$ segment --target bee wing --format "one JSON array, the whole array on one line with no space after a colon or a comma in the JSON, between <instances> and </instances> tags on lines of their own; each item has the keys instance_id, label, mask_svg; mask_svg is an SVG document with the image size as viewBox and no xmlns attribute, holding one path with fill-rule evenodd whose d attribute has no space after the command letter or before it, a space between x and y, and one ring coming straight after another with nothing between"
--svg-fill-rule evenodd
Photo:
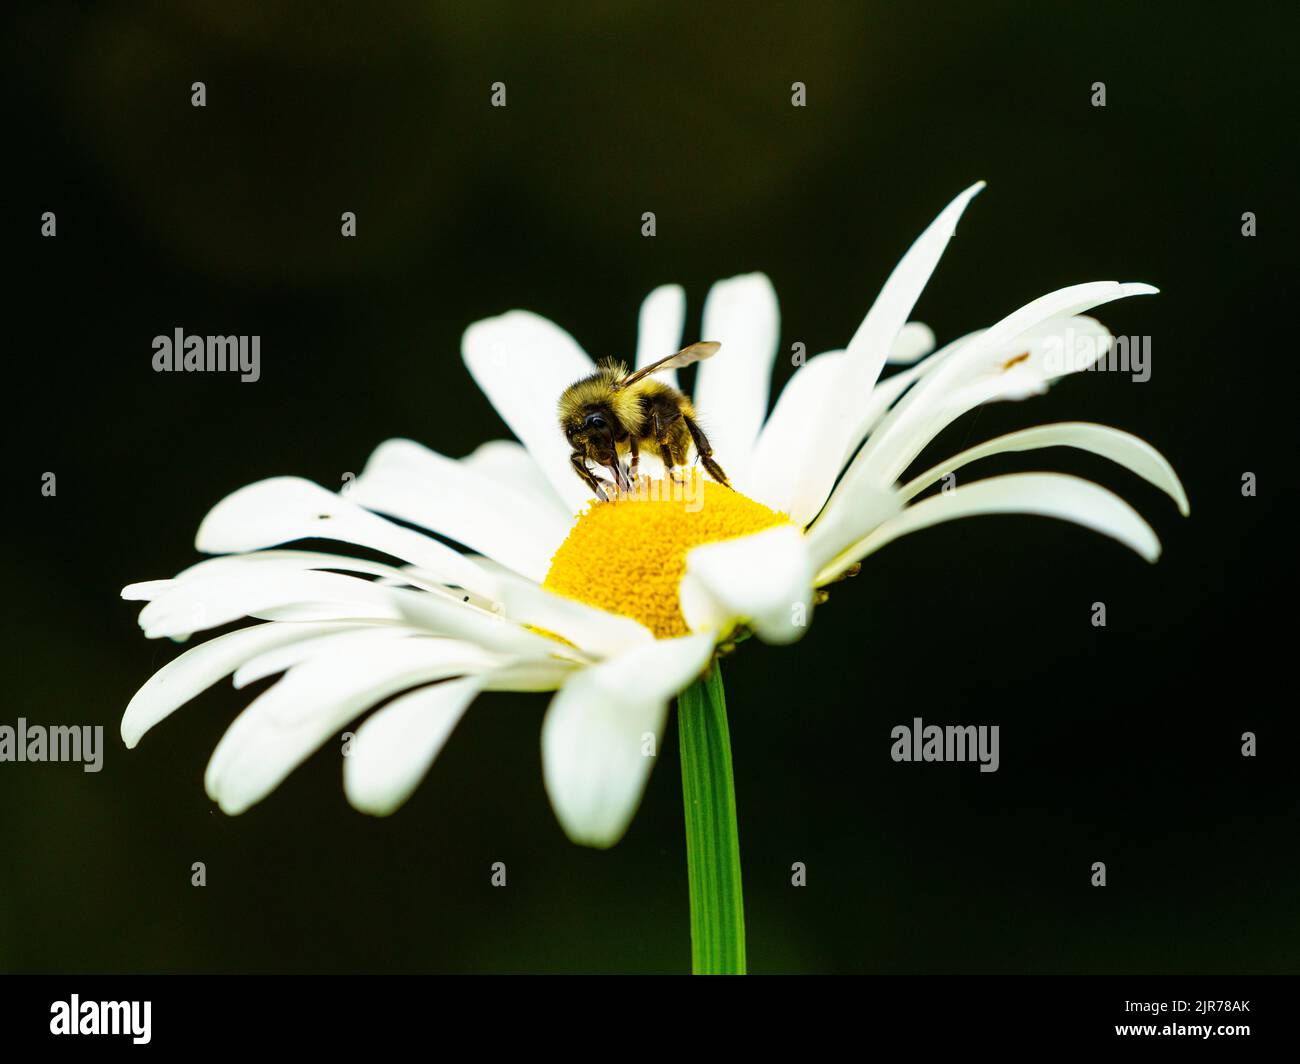
<instances>
[{"instance_id":1,"label":"bee wing","mask_svg":"<svg viewBox=\"0 0 1300 1064\"><path fill-rule=\"evenodd\" d=\"M711 357L720 349L720 342L698 342L682 349L676 353L640 369L622 379L615 387L619 389L625 388L654 373L665 370L680 368Z\"/></svg>"}]
</instances>

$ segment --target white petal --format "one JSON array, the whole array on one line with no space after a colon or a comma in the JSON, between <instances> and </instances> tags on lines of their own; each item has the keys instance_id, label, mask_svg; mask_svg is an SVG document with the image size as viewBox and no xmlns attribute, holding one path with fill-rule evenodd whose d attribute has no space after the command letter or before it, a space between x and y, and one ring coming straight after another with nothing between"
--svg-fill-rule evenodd
<instances>
[{"instance_id":1,"label":"white petal","mask_svg":"<svg viewBox=\"0 0 1300 1064\"><path fill-rule=\"evenodd\" d=\"M858 395L867 393L874 385L897 337L956 229L957 223L969 203L985 186L981 180L958 195L917 239L888 278L882 290L848 345L849 359L843 383Z\"/></svg>"},{"instance_id":2,"label":"white petal","mask_svg":"<svg viewBox=\"0 0 1300 1064\"><path fill-rule=\"evenodd\" d=\"M826 463L826 458L816 451L822 443L818 426L832 402L845 355L841 352L826 352L808 361L787 383L756 445L750 496L773 509L788 514L797 525L807 526L826 503L825 495L808 490L807 469ZM848 459L873 427L910 385L932 370L957 347L953 343L922 361L879 382L855 413L857 421L841 463ZM831 483L825 483L825 492L830 493Z\"/></svg>"},{"instance_id":3,"label":"white petal","mask_svg":"<svg viewBox=\"0 0 1300 1064\"><path fill-rule=\"evenodd\" d=\"M816 459L807 467L799 493L791 505L801 513L816 513L842 469L843 457L860 418L854 414L870 396L891 349L956 228L957 222L970 200L985 186L981 181L962 192L919 237L897 265L848 346L845 363L826 410L813 429L818 438L811 450Z\"/></svg>"},{"instance_id":4,"label":"white petal","mask_svg":"<svg viewBox=\"0 0 1300 1064\"><path fill-rule=\"evenodd\" d=\"M132 583L125 586L120 593L121 598L128 601L150 601L172 588L175 582L171 579L162 579Z\"/></svg>"},{"instance_id":5,"label":"white petal","mask_svg":"<svg viewBox=\"0 0 1300 1064\"><path fill-rule=\"evenodd\" d=\"M476 382L517 438L525 445L571 513L576 513L592 495L569 464L569 447L558 425L556 405L566 387L595 370L592 362L570 335L545 318L520 309L470 325L461 341L464 360Z\"/></svg>"},{"instance_id":6,"label":"white petal","mask_svg":"<svg viewBox=\"0 0 1300 1064\"><path fill-rule=\"evenodd\" d=\"M961 414L982 402L1000 398L1019 398L1042 391L1051 380L1086 367L1104 354L1110 342L1108 330L1093 318L1068 316L1115 299L1156 292L1150 285L1098 282L1071 287L1043 296L1005 318L952 353L891 411L853 462L845 480L864 474L891 483L940 430ZM1060 357L1063 345L1082 345L1092 352L1091 359L1069 362Z\"/></svg>"},{"instance_id":7,"label":"white petal","mask_svg":"<svg viewBox=\"0 0 1300 1064\"><path fill-rule=\"evenodd\" d=\"M857 561L900 536L950 520L976 515L1021 513L1055 517L1088 527L1118 540L1153 563L1161 553L1158 538L1148 524L1122 499L1096 484L1063 474L1025 473L991 478L958 487L950 492L925 499L879 527L827 565L818 576L819 584L835 577Z\"/></svg>"},{"instance_id":8,"label":"white petal","mask_svg":"<svg viewBox=\"0 0 1300 1064\"><path fill-rule=\"evenodd\" d=\"M234 674L232 682L235 689L241 689L252 683L287 670L314 658L348 654L364 656L376 647L421 634L416 629L396 624L381 622L362 626L345 628L269 649L246 661Z\"/></svg>"},{"instance_id":9,"label":"white petal","mask_svg":"<svg viewBox=\"0 0 1300 1064\"><path fill-rule=\"evenodd\" d=\"M635 811L655 759L646 755L647 737L653 736L653 751L657 754L669 700L703 670L713 653L713 635L706 633L680 639L660 640L634 650L624 656L578 672L552 700L542 727L542 749L545 786L559 821L572 841L598 847L610 847L623 835Z\"/></svg>"},{"instance_id":10,"label":"white petal","mask_svg":"<svg viewBox=\"0 0 1300 1064\"><path fill-rule=\"evenodd\" d=\"M786 525L739 538L697 547L688 553L680 593L683 614L692 630L728 631L735 623L746 623L767 643L787 644L800 638L811 621L814 567L800 530Z\"/></svg>"},{"instance_id":11,"label":"white petal","mask_svg":"<svg viewBox=\"0 0 1300 1064\"><path fill-rule=\"evenodd\" d=\"M201 552L222 554L252 551L304 538L324 538L368 547L412 563L438 575L446 583L477 590L482 584L482 574L469 559L432 538L398 526L366 511L354 502L300 478L282 477L261 481L239 489L214 507L203 521L196 537L196 546Z\"/></svg>"},{"instance_id":12,"label":"white petal","mask_svg":"<svg viewBox=\"0 0 1300 1064\"><path fill-rule=\"evenodd\" d=\"M334 570L378 576L371 586L382 590L373 594L363 592L364 602L349 594L340 601L279 601L275 604L249 609L247 616L268 620L289 621L319 621L356 619L373 616L371 623L386 623L396 618L395 608L382 589L411 587L467 601L480 608L490 609L497 598L461 588L450 589L433 574L414 566L399 567L341 555L291 550L265 550L243 554L219 556L202 561L184 570L172 581L156 581L149 585L132 585L128 590L136 590L134 597L153 599L165 591L199 578L210 580L214 577L260 578L317 570ZM475 564L486 570L497 563L474 555ZM191 587L196 608L203 608L203 594ZM489 570L479 580L494 580L497 571Z\"/></svg>"},{"instance_id":13,"label":"white petal","mask_svg":"<svg viewBox=\"0 0 1300 1064\"><path fill-rule=\"evenodd\" d=\"M470 467L408 440L388 440L374 452L363 471L346 492L348 499L368 508L432 530L536 580L544 579L552 555L568 533L571 520L558 508L539 508L532 500L500 489L496 484L477 475Z\"/></svg>"},{"instance_id":14,"label":"white petal","mask_svg":"<svg viewBox=\"0 0 1300 1064\"><path fill-rule=\"evenodd\" d=\"M1040 297L1004 318L986 332L977 342L967 346L944 366L942 380L964 374L970 366L986 361L988 351L999 351L1007 344L1054 319L1065 320L1098 306L1118 299L1139 295L1156 294L1159 290L1147 284L1106 281L1084 283L1057 290ZM1086 368L1090 361L1058 367L1043 376L1056 376ZM1089 318L1077 319L1081 328L1088 329L1098 324ZM1103 347L1092 360L1103 352Z\"/></svg>"},{"instance_id":15,"label":"white petal","mask_svg":"<svg viewBox=\"0 0 1300 1064\"><path fill-rule=\"evenodd\" d=\"M1105 457L1127 468L1163 491L1175 501L1184 517L1189 513L1187 497L1180 481L1169 462L1152 446L1134 435L1106 426L1081 422L1070 422L1039 426L1002 436L971 448L943 462L917 477L901 490L902 497L909 500L950 473L979 459L1003 453L1024 451L1056 446L1074 447Z\"/></svg>"},{"instance_id":16,"label":"white petal","mask_svg":"<svg viewBox=\"0 0 1300 1064\"><path fill-rule=\"evenodd\" d=\"M1021 398L1044 391L1047 379L1025 370L1025 363L1006 369L1006 364L1022 356L1027 348L1037 350L1046 342L1046 335L1072 323L1092 322L1084 318L1050 320L993 350L982 346L981 366L937 386L932 384L939 369L982 340L988 330L976 331L950 344L910 369L880 382L844 459L853 459L844 477L851 487L871 474L876 485L892 484L910 462L939 432L962 414L984 402L1007 398ZM865 447L855 455L854 451L870 433ZM1092 323L1104 336L1110 335L1097 323ZM835 489L839 496L843 483Z\"/></svg>"},{"instance_id":17,"label":"white petal","mask_svg":"<svg viewBox=\"0 0 1300 1064\"><path fill-rule=\"evenodd\" d=\"M177 574L175 582L199 578L207 579L217 576L246 576L252 574L268 576L273 574L331 570L377 576L389 585L422 587L446 593L448 589L434 574L409 566L400 567L358 558L321 552L270 549L241 554L221 555L200 561ZM172 585L171 580L153 583ZM159 589L154 589L150 597L155 597Z\"/></svg>"},{"instance_id":18,"label":"white petal","mask_svg":"<svg viewBox=\"0 0 1300 1064\"><path fill-rule=\"evenodd\" d=\"M530 500L540 509L549 510L557 520L573 520L568 506L555 491L550 482L527 449L514 440L494 440L483 444L460 461L473 472L490 481L501 491L514 493Z\"/></svg>"},{"instance_id":19,"label":"white petal","mask_svg":"<svg viewBox=\"0 0 1300 1064\"><path fill-rule=\"evenodd\" d=\"M857 485L854 491L837 497L833 506L829 506L807 532L806 542L815 570L819 571L871 530L898 516L903 509L903 501L895 490L867 482Z\"/></svg>"},{"instance_id":20,"label":"white petal","mask_svg":"<svg viewBox=\"0 0 1300 1064\"><path fill-rule=\"evenodd\" d=\"M462 640L496 652L512 655L543 657L551 655L581 656L585 653L528 630L508 617L504 603L498 603L496 610L486 610L440 596L397 589L392 592L399 615L412 624L429 632Z\"/></svg>"},{"instance_id":21,"label":"white petal","mask_svg":"<svg viewBox=\"0 0 1300 1064\"><path fill-rule=\"evenodd\" d=\"M483 677L485 690L528 692L555 691L561 687L579 670L587 666L575 660L552 657L545 659L538 658L516 659L494 669Z\"/></svg>"},{"instance_id":22,"label":"white petal","mask_svg":"<svg viewBox=\"0 0 1300 1064\"><path fill-rule=\"evenodd\" d=\"M1147 286L1103 282L1075 287L1043 297L953 351L911 389L881 421L865 445L852 460L828 501L818 522L830 520L838 507L865 492L873 496L891 486L920 452L941 430L962 414L986 401L1023 397L1043 391L1052 378L1082 367L1056 365L1050 356L1065 335L1088 338L1097 358L1109 342L1109 332L1092 318L1073 317L1036 320L1036 313L1062 308L1069 309L1154 290ZM864 526L853 530L842 517L835 520L849 538L858 538L870 530Z\"/></svg>"},{"instance_id":23,"label":"white petal","mask_svg":"<svg viewBox=\"0 0 1300 1064\"><path fill-rule=\"evenodd\" d=\"M147 638L177 637L212 628L279 606L326 603L348 617L395 620L402 617L393 599L396 590L353 577L323 572L285 572L266 570L179 579L142 609L139 622Z\"/></svg>"},{"instance_id":24,"label":"white petal","mask_svg":"<svg viewBox=\"0 0 1300 1064\"><path fill-rule=\"evenodd\" d=\"M442 599L458 606L464 605L453 594L410 591L344 575L322 572L286 572L269 570L240 573L226 571L218 575L177 579L166 592L157 596L142 610L138 620L147 638L183 637L246 617L273 616L277 619L312 620L337 620L346 619L390 621L404 617L394 596L405 593Z\"/></svg>"},{"instance_id":25,"label":"white petal","mask_svg":"<svg viewBox=\"0 0 1300 1064\"><path fill-rule=\"evenodd\" d=\"M917 322L911 322L904 325L896 337L886 361L892 364L911 364L932 352L936 342L934 333L927 325Z\"/></svg>"},{"instance_id":26,"label":"white petal","mask_svg":"<svg viewBox=\"0 0 1300 1064\"><path fill-rule=\"evenodd\" d=\"M751 455L761 426L766 416L772 369L777 349L779 317L776 295L769 279L759 272L714 283L704 307L702 340L719 342L723 347L713 358L700 364L695 391L695 403L700 422L720 465L740 491L747 487Z\"/></svg>"},{"instance_id":27,"label":"white petal","mask_svg":"<svg viewBox=\"0 0 1300 1064\"><path fill-rule=\"evenodd\" d=\"M857 419L841 460L841 465L852 458L862 443L897 402L914 384L935 371L948 359L974 339L982 334L982 330L966 335L925 357L918 363L877 382L868 400L855 414Z\"/></svg>"},{"instance_id":28,"label":"white petal","mask_svg":"<svg viewBox=\"0 0 1300 1064\"><path fill-rule=\"evenodd\" d=\"M398 620L400 614L391 602L385 602L382 608L364 608L355 603L333 603L321 601L289 603L250 610L246 616L256 619L283 622L305 622L350 621L359 624L388 624ZM375 587L384 586L376 582Z\"/></svg>"},{"instance_id":29,"label":"white petal","mask_svg":"<svg viewBox=\"0 0 1300 1064\"><path fill-rule=\"evenodd\" d=\"M479 575L487 594L454 591L435 585L425 590L392 585L424 580L417 572L382 567L394 575L392 583L364 580L329 572L300 571L294 561L258 562L256 554L212 560L171 581L151 583L148 593L149 602L138 618L147 638L182 637L248 616L283 621L351 620L380 622L406 620L432 634L485 641L485 645L522 654L565 647L528 632L506 617L497 593L500 577L494 574ZM206 572L197 572L205 566L216 566Z\"/></svg>"},{"instance_id":30,"label":"white petal","mask_svg":"<svg viewBox=\"0 0 1300 1064\"><path fill-rule=\"evenodd\" d=\"M562 636L581 649L599 656L617 656L639 645L653 641L654 635L648 628L631 618L614 614L556 594L538 585L516 579L501 581L498 593L506 615L513 620Z\"/></svg>"},{"instance_id":31,"label":"white petal","mask_svg":"<svg viewBox=\"0 0 1300 1064\"><path fill-rule=\"evenodd\" d=\"M185 652L165 665L146 682L127 705L121 724L121 735L128 749L136 746L145 733L181 706L224 677L229 675L249 659L273 648L312 638L324 633L346 630L346 625L329 623L325 624L264 624L228 633L205 642Z\"/></svg>"},{"instance_id":32,"label":"white petal","mask_svg":"<svg viewBox=\"0 0 1300 1064\"><path fill-rule=\"evenodd\" d=\"M491 668L494 660L485 654L479 659L450 660L437 640L408 640L375 650L364 658L348 657L316 658L293 669L274 686L253 701L228 729L215 750L204 775L208 795L232 816L243 812L268 794L318 747L366 708L411 686Z\"/></svg>"},{"instance_id":33,"label":"white petal","mask_svg":"<svg viewBox=\"0 0 1300 1064\"><path fill-rule=\"evenodd\" d=\"M686 308L685 292L679 285L663 285L653 290L642 303L639 314L637 351L635 366L640 368L670 355L681 348ZM657 374L657 378L677 388L677 375L674 369Z\"/></svg>"},{"instance_id":34,"label":"white petal","mask_svg":"<svg viewBox=\"0 0 1300 1064\"><path fill-rule=\"evenodd\" d=\"M793 374L781 392L772 413L763 427L756 443L750 473L748 495L773 509L786 513L798 524L804 525L816 514L799 509L803 482L819 441L818 425L826 410L842 369L844 351L829 351L811 358ZM817 500L817 509L824 500Z\"/></svg>"},{"instance_id":35,"label":"white petal","mask_svg":"<svg viewBox=\"0 0 1300 1064\"><path fill-rule=\"evenodd\" d=\"M394 700L367 718L357 730L344 761L344 789L350 803L360 811L379 816L391 814L408 799L425 775L463 714L482 688L482 678L471 677L424 687Z\"/></svg>"}]
</instances>

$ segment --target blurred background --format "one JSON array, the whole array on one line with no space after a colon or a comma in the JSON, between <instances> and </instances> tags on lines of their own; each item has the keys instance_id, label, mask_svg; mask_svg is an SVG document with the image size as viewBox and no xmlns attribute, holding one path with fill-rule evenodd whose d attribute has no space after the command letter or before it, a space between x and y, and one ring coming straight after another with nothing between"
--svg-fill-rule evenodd
<instances>
[{"instance_id":1,"label":"blurred background","mask_svg":"<svg viewBox=\"0 0 1300 1064\"><path fill-rule=\"evenodd\" d=\"M684 842L674 725L629 835L608 853L568 844L542 791L538 737L545 696L487 696L467 715L416 796L390 820L369 819L346 805L333 743L246 816L228 819L204 795L201 773L218 738L249 697L222 682L126 751L116 729L129 697L178 648L144 640L119 588L191 565L198 522L230 490L269 475L299 474L336 489L381 440L406 435L453 456L508 432L462 368L458 340L470 322L518 306L552 317L596 356L631 352L640 299L665 281L686 286L691 331L714 279L763 269L781 297L782 351L842 347L907 245L962 187L988 179L915 311L946 342L1056 287L1104 278L1153 282L1163 293L1097 311L1114 333L1152 336L1152 379L1083 373L1035 401L988 406L947 431L921 461L1022 426L1077 417L1137 432L1169 456L1192 499L1190 520L1147 483L1088 455L1052 451L986 461L984 473L1049 467L1097 479L1137 505L1166 547L1155 567L1093 532L1038 518L993 517L946 525L888 546L832 598L802 642L786 649L747 644L726 663L752 970L760 972L1220 972L1297 970L1297 869L1291 531L1280 523L1294 389L1295 5L650 3L301 5L156 3L9 8L4 37L8 197L10 494L5 722L103 724L108 754L97 776L72 765L0 764L0 970L26 972L682 972L690 968ZM892 763L889 730L918 714L931 723L999 723L1002 769ZM262 380L152 372L152 337L177 329L262 336ZM508 865L508 889L489 886L492 861ZM40 238L41 212L57 212L57 238ZM1092 862L1107 862L1108 887L1089 886ZM1258 734L1259 757L1239 755L1244 730ZM340 237L341 212L356 212L358 237ZM657 237L640 236L641 212L657 213ZM43 471L57 472L57 497L39 495ZM191 107L191 82L206 82L207 107ZM1259 497L1242 498L1242 473L1258 475ZM1108 627L1091 627L1092 602L1106 602ZM808 886L790 887L792 862L806 863ZM190 886L192 862L206 863L208 886ZM791 107L792 82L807 84L807 107ZM1241 236L1244 211L1257 213L1258 236ZM488 105L499 80L509 106Z\"/></svg>"}]
</instances>

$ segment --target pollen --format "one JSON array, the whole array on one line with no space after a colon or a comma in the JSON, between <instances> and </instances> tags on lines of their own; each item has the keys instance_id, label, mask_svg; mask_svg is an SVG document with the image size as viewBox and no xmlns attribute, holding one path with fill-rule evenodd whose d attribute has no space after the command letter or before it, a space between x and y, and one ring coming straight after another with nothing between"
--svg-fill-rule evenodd
<instances>
[{"instance_id":1,"label":"pollen","mask_svg":"<svg viewBox=\"0 0 1300 1064\"><path fill-rule=\"evenodd\" d=\"M553 592L641 622L660 638L683 636L690 632L680 609L678 593L688 551L700 545L735 538L791 522L788 517L694 472L684 483L643 478L635 491L608 502L593 502L581 515L553 557L543 585Z\"/></svg>"}]
</instances>

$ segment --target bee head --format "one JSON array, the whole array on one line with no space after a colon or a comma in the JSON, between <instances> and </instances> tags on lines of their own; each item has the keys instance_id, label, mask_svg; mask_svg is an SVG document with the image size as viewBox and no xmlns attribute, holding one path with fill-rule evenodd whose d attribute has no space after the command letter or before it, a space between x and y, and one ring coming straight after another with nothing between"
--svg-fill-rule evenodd
<instances>
[{"instance_id":1,"label":"bee head","mask_svg":"<svg viewBox=\"0 0 1300 1064\"><path fill-rule=\"evenodd\" d=\"M598 464L608 466L617 461L616 443L627 438L628 432L615 410L616 393L611 386L611 378L608 372L602 370L590 376L574 383L560 397L557 413L560 426L573 450Z\"/></svg>"},{"instance_id":2,"label":"bee head","mask_svg":"<svg viewBox=\"0 0 1300 1064\"><path fill-rule=\"evenodd\" d=\"M564 419L563 426L566 437L574 450L582 452L598 463L607 464L615 459L615 438L619 431L618 422L606 408L587 408L576 411Z\"/></svg>"}]
</instances>

